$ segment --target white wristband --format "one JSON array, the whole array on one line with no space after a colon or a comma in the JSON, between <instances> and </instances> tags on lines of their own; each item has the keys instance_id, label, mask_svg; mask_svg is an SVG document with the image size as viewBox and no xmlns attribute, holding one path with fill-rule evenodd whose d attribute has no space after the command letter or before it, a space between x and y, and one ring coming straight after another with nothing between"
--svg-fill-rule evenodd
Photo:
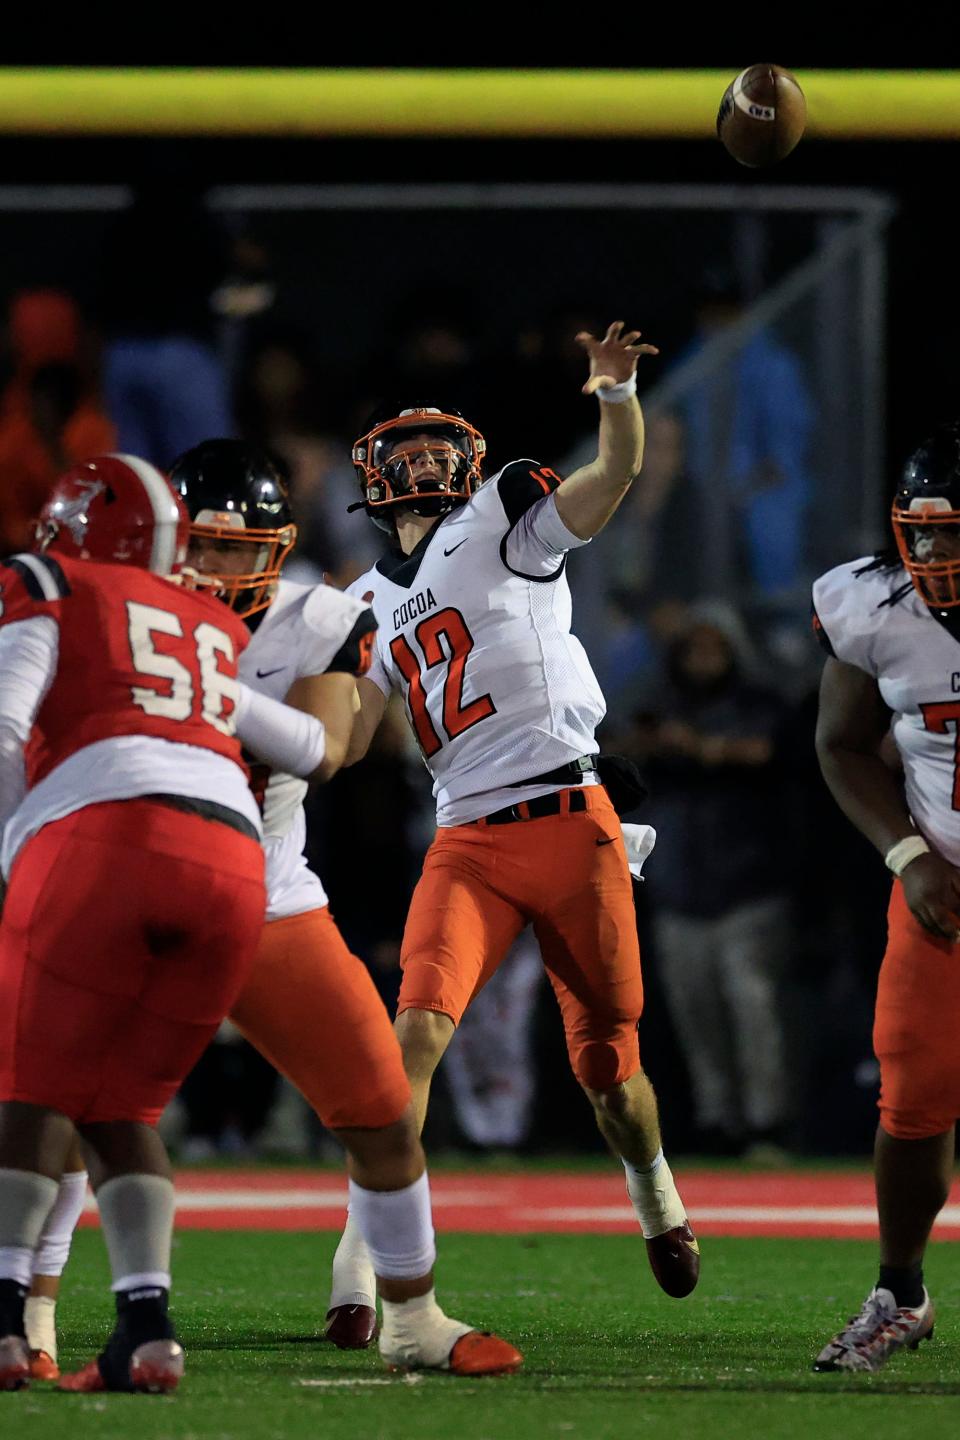
<instances>
[{"instance_id":1,"label":"white wristband","mask_svg":"<svg viewBox=\"0 0 960 1440\"><path fill-rule=\"evenodd\" d=\"M596 393L599 399L606 403L623 403L636 394L637 390L636 373L627 380L612 387L598 389Z\"/></svg>"},{"instance_id":2,"label":"white wristband","mask_svg":"<svg viewBox=\"0 0 960 1440\"><path fill-rule=\"evenodd\" d=\"M885 866L898 878L910 863L921 855L930 852L930 847L921 835L912 835L905 838L893 845L886 853L884 857Z\"/></svg>"}]
</instances>

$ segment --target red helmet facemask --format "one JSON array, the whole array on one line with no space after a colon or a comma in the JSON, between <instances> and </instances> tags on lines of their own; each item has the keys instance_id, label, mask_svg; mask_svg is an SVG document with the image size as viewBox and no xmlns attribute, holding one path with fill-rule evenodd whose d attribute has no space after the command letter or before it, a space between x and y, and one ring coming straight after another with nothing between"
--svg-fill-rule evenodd
<instances>
[{"instance_id":1,"label":"red helmet facemask","mask_svg":"<svg viewBox=\"0 0 960 1440\"><path fill-rule=\"evenodd\" d=\"M138 457L110 453L76 465L58 479L41 512L36 528L36 547L41 551L108 563L131 564L165 577L180 574L186 556L190 523L187 510L160 470Z\"/></svg>"}]
</instances>

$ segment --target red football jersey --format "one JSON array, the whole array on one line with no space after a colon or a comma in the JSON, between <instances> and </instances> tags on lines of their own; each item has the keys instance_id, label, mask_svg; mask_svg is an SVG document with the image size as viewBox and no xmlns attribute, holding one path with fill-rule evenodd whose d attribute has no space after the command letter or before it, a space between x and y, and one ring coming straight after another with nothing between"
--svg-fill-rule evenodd
<instances>
[{"instance_id":1,"label":"red football jersey","mask_svg":"<svg viewBox=\"0 0 960 1440\"><path fill-rule=\"evenodd\" d=\"M41 555L19 555L0 563L0 625L42 616L55 620L60 634L56 674L41 705L26 752L28 786L32 787L72 754L93 743L120 736L148 736L209 749L242 765L240 745L234 733L238 658L250 638L248 628L225 604L206 594L185 589L140 567Z\"/></svg>"}]
</instances>

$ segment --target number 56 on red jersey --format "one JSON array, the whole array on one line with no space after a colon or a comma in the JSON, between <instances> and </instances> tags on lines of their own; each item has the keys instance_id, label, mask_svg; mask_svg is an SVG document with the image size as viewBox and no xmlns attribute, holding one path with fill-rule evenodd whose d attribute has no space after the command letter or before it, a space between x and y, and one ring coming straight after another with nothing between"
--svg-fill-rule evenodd
<instances>
[{"instance_id":1,"label":"number 56 on red jersey","mask_svg":"<svg viewBox=\"0 0 960 1440\"><path fill-rule=\"evenodd\" d=\"M0 564L0 626L45 616L57 626L57 668L40 709L27 753L28 783L32 786L73 753L100 740L127 735L147 735L177 743L197 745L239 762L240 750L233 719L238 691L237 661L250 636L245 625L219 600L184 588L140 568L37 555L19 555Z\"/></svg>"}]
</instances>

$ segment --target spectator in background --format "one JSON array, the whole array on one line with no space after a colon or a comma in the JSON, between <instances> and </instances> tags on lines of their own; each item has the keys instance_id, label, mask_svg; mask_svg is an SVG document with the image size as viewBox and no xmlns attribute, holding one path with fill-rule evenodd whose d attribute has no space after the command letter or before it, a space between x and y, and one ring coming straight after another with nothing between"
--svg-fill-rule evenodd
<instances>
[{"instance_id":1,"label":"spectator in background","mask_svg":"<svg viewBox=\"0 0 960 1440\"><path fill-rule=\"evenodd\" d=\"M782 1144L789 1108L778 987L787 962L791 921L781 843L782 811L775 745L784 710L776 694L749 682L743 657L748 646L734 615L718 607L713 619L703 609L673 646L668 661L669 685L657 714L640 717L634 738L651 782L648 819L657 829L657 847L649 867L649 896L653 905L657 964L690 1075L702 1150L732 1154L744 1148Z\"/></svg>"},{"instance_id":2,"label":"spectator in background","mask_svg":"<svg viewBox=\"0 0 960 1440\"><path fill-rule=\"evenodd\" d=\"M178 1094L186 1116L185 1133L180 1144L180 1156L185 1162L196 1163L212 1159L219 1155L248 1158L256 1153L257 1141L265 1126L279 1087L279 1076L270 1063L246 1040L229 1020L225 1020L214 1039L183 1083Z\"/></svg>"},{"instance_id":3,"label":"spectator in background","mask_svg":"<svg viewBox=\"0 0 960 1440\"><path fill-rule=\"evenodd\" d=\"M458 408L465 413L477 414L481 401L479 390L478 336L469 299L454 292L437 292L431 284L414 290L396 310L388 327L390 342L390 372L386 380L389 393L409 396L417 403L427 403L418 397L438 397L441 404L452 403L452 397L457 397ZM375 360L378 397L382 399L381 387L384 383L382 350L378 346Z\"/></svg>"},{"instance_id":4,"label":"spectator in background","mask_svg":"<svg viewBox=\"0 0 960 1440\"><path fill-rule=\"evenodd\" d=\"M337 403L336 386L322 385L315 360L303 338L293 333L275 330L262 335L252 349L238 382L236 404L239 428L244 438L283 459L290 486L291 501L298 528L297 550L285 569L288 577L302 583L318 583L326 574L341 586L348 583L378 556L372 527L367 547L346 509L356 498L355 474L342 437L333 430Z\"/></svg>"},{"instance_id":5,"label":"spectator in background","mask_svg":"<svg viewBox=\"0 0 960 1440\"><path fill-rule=\"evenodd\" d=\"M499 405L496 423L490 425L490 473L509 457L527 455L559 470L561 474L571 473L582 461L564 466L563 459L580 441L589 459L595 454L595 440L588 407L558 402L558 397L577 394L579 387L576 383L582 367L582 350L574 337L582 332L596 333L600 328L598 315L590 306L564 305L523 328L517 337L512 366L507 372L508 390L516 402L508 408Z\"/></svg>"},{"instance_id":6,"label":"spectator in background","mask_svg":"<svg viewBox=\"0 0 960 1440\"><path fill-rule=\"evenodd\" d=\"M618 584L630 584L646 598L657 603L669 600L689 601L697 593L685 558L700 542L701 515L696 491L686 470L686 439L682 420L677 413L666 411L652 413L647 419L643 466L643 484L633 488L624 505L626 524L616 530L618 545L612 557L612 573Z\"/></svg>"},{"instance_id":7,"label":"spectator in background","mask_svg":"<svg viewBox=\"0 0 960 1440\"><path fill-rule=\"evenodd\" d=\"M688 392L680 403L686 434L689 468L701 491L718 487L736 513L738 533L713 582L726 585L734 582L744 553L752 583L771 598L803 582L804 520L810 496L809 449L815 418L810 392L796 356L769 333L763 330L748 340L736 355ZM720 272L707 278L697 307L697 335L677 361L679 366L696 356L708 341L731 326L744 314L742 300L733 279Z\"/></svg>"},{"instance_id":8,"label":"spectator in background","mask_svg":"<svg viewBox=\"0 0 960 1440\"><path fill-rule=\"evenodd\" d=\"M598 633L590 636L595 672L611 715L623 717L654 689L661 673L661 655L644 613L643 595L636 590L609 586L609 581L601 592L603 603L603 620ZM585 631L578 625L578 635L583 636Z\"/></svg>"},{"instance_id":9,"label":"spectator in background","mask_svg":"<svg viewBox=\"0 0 960 1440\"><path fill-rule=\"evenodd\" d=\"M653 611L665 605L684 605L697 594L697 576L689 561L700 543L702 522L697 494L685 469L685 439L681 419L669 411L647 416L642 485L634 486L621 507L622 525L608 527L583 551L576 574L570 575L579 637L597 661L597 674L614 718L624 719L660 676L662 649ZM588 458L578 445L560 466L560 474L570 474Z\"/></svg>"},{"instance_id":10,"label":"spectator in background","mask_svg":"<svg viewBox=\"0 0 960 1440\"><path fill-rule=\"evenodd\" d=\"M56 289L38 288L21 291L12 297L9 308L5 339L5 368L9 371L0 400L0 417L5 418L14 413L24 414L29 407L29 387L32 376L42 366L53 363L82 364L83 328L78 306L71 296Z\"/></svg>"},{"instance_id":11,"label":"spectator in background","mask_svg":"<svg viewBox=\"0 0 960 1440\"><path fill-rule=\"evenodd\" d=\"M0 554L5 555L33 547L35 520L57 477L77 462L115 449L115 430L90 397L85 395L81 374L74 364L54 361L35 370L26 385L25 404L19 402L7 409L0 423Z\"/></svg>"},{"instance_id":12,"label":"spectator in background","mask_svg":"<svg viewBox=\"0 0 960 1440\"><path fill-rule=\"evenodd\" d=\"M364 960L391 1015L395 1012L400 979L400 943L412 894L434 829L430 782L408 727L402 702L397 697L388 705L363 764L342 769L330 783L312 789L306 801L308 824L307 854L310 864L322 873L332 909L349 947ZM376 877L376 903L371 903L371 877Z\"/></svg>"},{"instance_id":13,"label":"spectator in background","mask_svg":"<svg viewBox=\"0 0 960 1440\"><path fill-rule=\"evenodd\" d=\"M516 1150L526 1142L531 1124L536 1086L533 1030L536 1002L544 980L543 960L533 930L528 927L516 940L498 969L475 997L461 1021L442 1062L442 1074L449 1088L458 1125L470 1143L481 1148Z\"/></svg>"},{"instance_id":14,"label":"spectator in background","mask_svg":"<svg viewBox=\"0 0 960 1440\"><path fill-rule=\"evenodd\" d=\"M228 274L230 258L227 238L198 195L174 183L142 189L130 207L116 218L104 246L101 306L106 338L104 385L108 413L117 426L119 449L145 457L161 467L208 436L233 434L226 370L212 343L218 321L210 302Z\"/></svg>"}]
</instances>

